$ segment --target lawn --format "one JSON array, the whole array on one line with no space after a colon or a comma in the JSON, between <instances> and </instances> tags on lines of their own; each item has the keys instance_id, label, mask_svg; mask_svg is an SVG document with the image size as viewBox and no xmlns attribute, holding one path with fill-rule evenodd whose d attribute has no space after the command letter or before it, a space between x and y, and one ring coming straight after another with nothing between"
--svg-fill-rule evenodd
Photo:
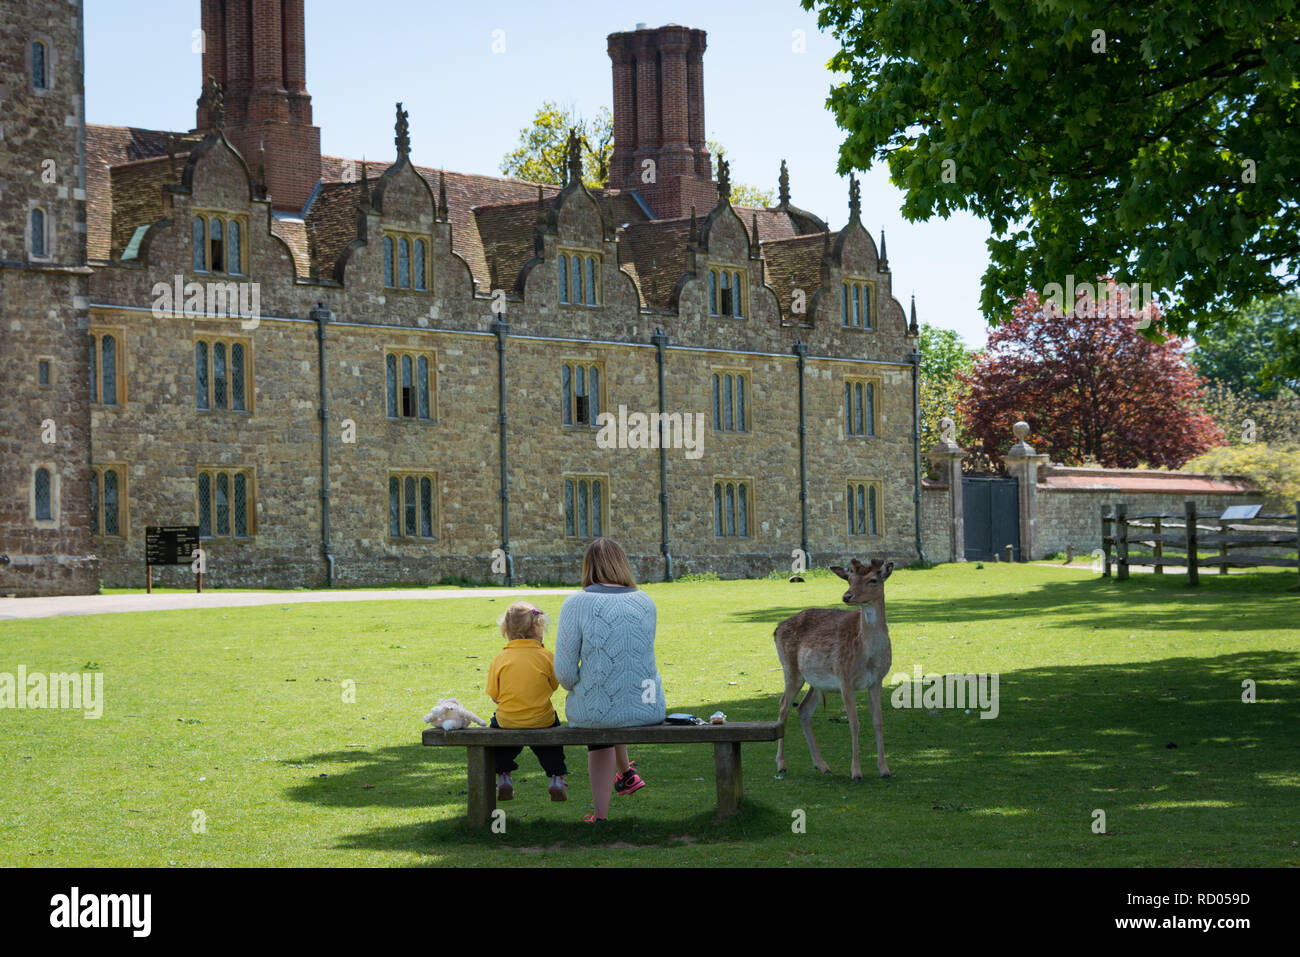
<instances>
[{"instance_id":1,"label":"lawn","mask_svg":"<svg viewBox=\"0 0 1300 957\"><path fill-rule=\"evenodd\" d=\"M895 572L886 588L896 673L998 673L1001 698L995 721L957 710L885 709L885 735L892 780L876 777L866 696L862 694L864 782L849 780L849 733L837 696L813 723L832 775L816 774L794 716L788 725L787 775L775 778L775 744L745 745L746 804L731 823L714 824L713 749L702 746L633 749L649 788L614 802L611 825L596 829L579 821L588 806L585 752L569 749L571 801L552 805L532 753L523 752L504 834L474 834L463 828L465 752L420 747L421 717L437 697L455 695L486 719L492 709L482 690L488 664L502 643L494 622L508 601L475 596L434 601L283 605L0 622L0 672L102 671L106 704L98 721L60 710L0 710L0 864L23 866L136 865L704 865L1071 866L1300 865L1300 598L1293 571L1206 575L1194 590L1178 575L1105 580L1078 568L969 563ZM838 580L821 572L796 585L781 580L681 582L646 586L659 606L658 657L669 708L745 720L774 719L782 683L771 637L776 622L806 606L834 606L843 590ZM555 616L563 596L540 595L533 601ZM1257 702L1242 703L1245 680L1255 682ZM1094 810L1105 811L1106 832L1093 833ZM796 811L804 812L805 834L791 831ZM354 682L356 703L344 702L344 682Z\"/></svg>"}]
</instances>

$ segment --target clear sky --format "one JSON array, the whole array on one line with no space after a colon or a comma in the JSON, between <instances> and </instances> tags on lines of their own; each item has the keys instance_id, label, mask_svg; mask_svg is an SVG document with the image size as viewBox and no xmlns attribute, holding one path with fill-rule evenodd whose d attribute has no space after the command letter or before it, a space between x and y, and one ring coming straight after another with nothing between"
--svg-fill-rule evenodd
<instances>
[{"instance_id":1,"label":"clear sky","mask_svg":"<svg viewBox=\"0 0 1300 957\"><path fill-rule=\"evenodd\" d=\"M448 2L444 0L306 0L307 85L326 154L381 159L393 157L394 102L401 100L410 114L413 157L419 164L494 175L543 100L553 100L588 116L611 103L612 78L605 37L613 32L673 22L705 30L709 36L704 61L706 125L709 137L725 144L734 181L774 190L781 158L788 161L793 203L840 226L847 220L847 180L835 173L841 134L824 104L834 77L825 66L837 45L794 0L643 0L637 4L558 0L554 2ZM97 123L177 130L193 129L201 82L201 56L193 50L200 21L200 0L86 0L87 121ZM885 227L895 295L905 307L915 290L920 320L958 331L970 346L982 346L987 332L978 307L980 277L987 264L987 224L966 214L927 223L907 223L900 215L901 193L890 184L883 163L862 176L863 220L876 239Z\"/></svg>"}]
</instances>

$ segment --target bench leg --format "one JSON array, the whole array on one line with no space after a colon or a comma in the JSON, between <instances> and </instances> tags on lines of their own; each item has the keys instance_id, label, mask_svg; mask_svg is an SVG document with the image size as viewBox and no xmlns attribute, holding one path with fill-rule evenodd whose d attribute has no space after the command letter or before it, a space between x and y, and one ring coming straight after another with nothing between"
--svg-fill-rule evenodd
<instances>
[{"instance_id":1,"label":"bench leg","mask_svg":"<svg viewBox=\"0 0 1300 957\"><path fill-rule=\"evenodd\" d=\"M492 759L491 749L483 747L467 747L468 763L468 821L471 827L485 830L490 824L492 814L496 806L496 797L494 763Z\"/></svg>"},{"instance_id":2,"label":"bench leg","mask_svg":"<svg viewBox=\"0 0 1300 957\"><path fill-rule=\"evenodd\" d=\"M742 801L743 789L740 742L715 742L714 750L718 813L719 820L729 817L737 811Z\"/></svg>"}]
</instances>

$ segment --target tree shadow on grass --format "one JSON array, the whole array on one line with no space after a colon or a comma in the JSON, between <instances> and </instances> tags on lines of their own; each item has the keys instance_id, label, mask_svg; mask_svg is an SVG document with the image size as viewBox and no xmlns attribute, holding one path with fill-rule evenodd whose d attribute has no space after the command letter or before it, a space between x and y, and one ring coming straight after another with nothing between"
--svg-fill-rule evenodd
<instances>
[{"instance_id":1,"label":"tree shadow on grass","mask_svg":"<svg viewBox=\"0 0 1300 957\"><path fill-rule=\"evenodd\" d=\"M912 587L901 593L887 594L886 605L890 622L900 624L924 623L942 625L974 621L1018 620L1028 615L1077 624L1085 622L1097 628L1127 628L1140 619L1147 628L1206 628L1216 632L1274 627L1292 630L1300 613L1300 598L1292 575L1203 575L1199 586L1191 587L1178 575L1140 575L1122 582L1112 578L1091 577L1075 580L1039 582L1017 594L1002 591L981 595L911 597ZM807 592L809 604L737 609L726 616L730 621L776 624L808 607L847 608L823 589Z\"/></svg>"},{"instance_id":2,"label":"tree shadow on grass","mask_svg":"<svg viewBox=\"0 0 1300 957\"><path fill-rule=\"evenodd\" d=\"M434 821L377 827L348 834L337 845L340 849L403 851L441 858L462 851L479 860L484 852L508 850L522 854L500 862L527 863L531 854L576 847L672 849L692 844L764 847L791 831L791 808L803 809L824 835L804 845L839 863L854 863L884 826L895 843L944 837L985 849L1018 833L1026 847L1074 846L1078 863L1100 862L1088 840L1087 815L1095 808L1106 808L1114 834L1133 833L1139 859L1191 864L1207 836L1205 818L1231 830L1242 863L1275 863L1285 858L1300 800L1300 704L1292 692L1300 678L1300 653L1271 651L1129 663L1027 669L1000 675L998 717L992 721L954 708L886 708L884 724L892 781L876 778L869 711L861 694L863 783L849 782L849 731L836 699L814 717L814 734L834 773L815 773L795 716L787 724L787 775L775 779L772 742L743 745L746 793L740 814L726 823L715 823L712 749L704 745L643 746L632 749L651 786L633 797L616 799L611 823L594 827L579 822L589 797L583 749L568 749L571 801L554 806L544 799L544 778L530 751L520 754L515 801L507 804L508 834L475 833L465 826L465 755L462 749L422 747L415 738L410 745L326 752L283 763L304 767L304 782L288 791L290 799L333 808L428 808ZM732 720L773 720L777 697L764 695L699 706L697 713L720 705ZM1242 681L1256 682L1258 703L1242 703Z\"/></svg>"}]
</instances>

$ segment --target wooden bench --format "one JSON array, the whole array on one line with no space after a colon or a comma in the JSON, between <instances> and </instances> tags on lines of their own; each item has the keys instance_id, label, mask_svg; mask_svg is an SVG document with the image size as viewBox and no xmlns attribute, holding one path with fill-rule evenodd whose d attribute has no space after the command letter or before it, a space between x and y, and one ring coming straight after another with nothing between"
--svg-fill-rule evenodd
<instances>
[{"instance_id":1,"label":"wooden bench","mask_svg":"<svg viewBox=\"0 0 1300 957\"><path fill-rule=\"evenodd\" d=\"M475 728L450 731L428 728L423 733L422 742L424 746L466 747L468 755L468 822L475 828L488 828L496 803L496 779L491 747L498 746L558 745L584 749L589 745L694 744L713 743L718 817L722 819L736 812L743 798L741 743L748 741L775 741L783 736L784 727L773 722L738 722L721 725L659 725L611 729L562 727L545 729L512 730Z\"/></svg>"}]
</instances>

